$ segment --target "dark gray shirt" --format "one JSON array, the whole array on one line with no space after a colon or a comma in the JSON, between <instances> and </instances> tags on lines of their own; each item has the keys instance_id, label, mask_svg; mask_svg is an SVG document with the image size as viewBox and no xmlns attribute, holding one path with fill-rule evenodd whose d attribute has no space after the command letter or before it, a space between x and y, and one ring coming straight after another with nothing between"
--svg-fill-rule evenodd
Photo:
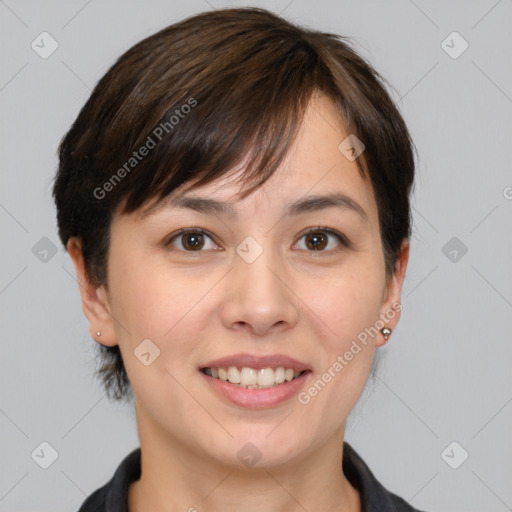
<instances>
[{"instance_id":1,"label":"dark gray shirt","mask_svg":"<svg viewBox=\"0 0 512 512\"><path fill-rule=\"evenodd\" d=\"M344 474L349 481L360 493L362 508L362 512L421 512L411 506L401 498L386 490L377 480L368 467L351 446L345 441L344 445L342 467ZM78 512L128 512L127 499L129 485L140 478L140 447L129 454L121 463L110 481L87 498Z\"/></svg>"}]
</instances>

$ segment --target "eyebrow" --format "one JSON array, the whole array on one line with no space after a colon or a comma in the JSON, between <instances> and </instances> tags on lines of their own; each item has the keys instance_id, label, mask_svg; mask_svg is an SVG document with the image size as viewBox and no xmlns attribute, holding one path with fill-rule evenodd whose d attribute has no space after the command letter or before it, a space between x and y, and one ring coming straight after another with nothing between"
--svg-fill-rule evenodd
<instances>
[{"instance_id":1,"label":"eyebrow","mask_svg":"<svg viewBox=\"0 0 512 512\"><path fill-rule=\"evenodd\" d=\"M301 198L294 202L285 205L283 211L283 216L296 216L304 213L320 211L331 208L338 208L344 210L352 211L358 214L363 220L368 221L368 216L362 206L350 197L340 193L333 193L325 195L311 195ZM189 209L202 213L219 215L231 218L237 218L238 214L236 210L231 204L213 199L194 196L186 196L182 195L154 205L143 212L142 216L145 218L155 213L159 210L165 207L169 207Z\"/></svg>"}]
</instances>

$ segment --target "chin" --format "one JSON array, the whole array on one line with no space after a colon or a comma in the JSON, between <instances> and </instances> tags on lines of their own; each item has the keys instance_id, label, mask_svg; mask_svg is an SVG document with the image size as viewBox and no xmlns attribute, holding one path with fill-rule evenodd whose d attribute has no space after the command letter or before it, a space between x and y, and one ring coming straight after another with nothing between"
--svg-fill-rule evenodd
<instances>
[{"instance_id":1,"label":"chin","mask_svg":"<svg viewBox=\"0 0 512 512\"><path fill-rule=\"evenodd\" d=\"M292 432L288 431L281 427L274 431L279 422L268 424L256 426L252 425L248 428L240 429L236 432L232 430L233 438L224 437L225 444L223 448L212 456L224 464L237 469L261 469L269 470L295 463L296 456L302 452L301 446L308 446L306 442L301 443Z\"/></svg>"}]
</instances>

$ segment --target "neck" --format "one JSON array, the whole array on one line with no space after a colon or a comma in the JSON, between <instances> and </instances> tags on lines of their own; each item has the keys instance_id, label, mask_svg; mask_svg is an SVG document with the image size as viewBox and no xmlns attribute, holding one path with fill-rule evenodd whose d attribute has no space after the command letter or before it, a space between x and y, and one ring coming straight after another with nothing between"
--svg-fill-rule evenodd
<instances>
[{"instance_id":1,"label":"neck","mask_svg":"<svg viewBox=\"0 0 512 512\"><path fill-rule=\"evenodd\" d=\"M263 506L274 512L319 511L361 512L360 495L351 485L342 472L343 437L344 429L318 449L301 458L297 458L277 467L242 469L211 459L205 459L192 449L167 436L149 422L140 421L137 414L141 449L141 478L130 486L128 493L128 512L147 512L156 510L164 512L186 511L191 512L205 512L223 510L243 510L247 512L261 511Z\"/></svg>"}]
</instances>

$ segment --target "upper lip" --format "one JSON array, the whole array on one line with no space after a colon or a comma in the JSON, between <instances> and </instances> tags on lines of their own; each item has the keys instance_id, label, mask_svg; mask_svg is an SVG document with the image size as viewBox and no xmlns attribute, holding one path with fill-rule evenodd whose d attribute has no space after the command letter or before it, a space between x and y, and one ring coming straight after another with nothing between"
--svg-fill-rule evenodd
<instances>
[{"instance_id":1,"label":"upper lip","mask_svg":"<svg viewBox=\"0 0 512 512\"><path fill-rule=\"evenodd\" d=\"M209 368L228 368L232 366L241 368L246 367L254 369L273 368L283 367L292 369L300 372L311 369L308 365L291 357L280 354L264 356L259 356L248 354L237 354L213 360L201 365L200 364L200 369Z\"/></svg>"}]
</instances>

